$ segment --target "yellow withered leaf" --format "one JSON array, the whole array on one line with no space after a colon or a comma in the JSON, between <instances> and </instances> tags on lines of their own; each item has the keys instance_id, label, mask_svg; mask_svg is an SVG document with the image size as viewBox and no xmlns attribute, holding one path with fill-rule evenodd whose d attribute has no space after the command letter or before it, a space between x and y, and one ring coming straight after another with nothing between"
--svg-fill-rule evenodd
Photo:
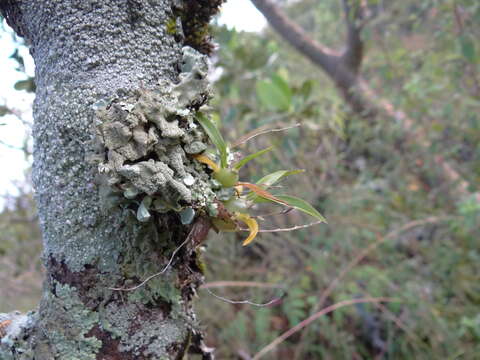
<instances>
[{"instance_id":1,"label":"yellow withered leaf","mask_svg":"<svg viewBox=\"0 0 480 360\"><path fill-rule=\"evenodd\" d=\"M249 235L244 241L242 244L244 246L248 245L249 243L253 241L257 234L258 234L259 228L257 221L253 218L251 218L248 214L240 213L236 213L235 216L237 219L243 222L247 225L250 230L250 234Z\"/></svg>"},{"instance_id":2,"label":"yellow withered leaf","mask_svg":"<svg viewBox=\"0 0 480 360\"><path fill-rule=\"evenodd\" d=\"M220 169L218 165L212 160L206 156L205 155L197 154L198 155L193 155L193 156L196 160L209 166L214 172L218 172Z\"/></svg>"}]
</instances>

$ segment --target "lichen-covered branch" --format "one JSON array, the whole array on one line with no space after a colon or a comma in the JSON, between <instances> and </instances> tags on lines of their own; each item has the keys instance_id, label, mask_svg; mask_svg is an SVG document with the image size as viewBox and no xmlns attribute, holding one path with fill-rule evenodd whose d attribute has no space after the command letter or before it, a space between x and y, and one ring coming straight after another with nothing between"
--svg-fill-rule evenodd
<instances>
[{"instance_id":1,"label":"lichen-covered branch","mask_svg":"<svg viewBox=\"0 0 480 360\"><path fill-rule=\"evenodd\" d=\"M212 184L206 167L192 160L191 155L203 151L208 140L194 118L209 99L207 58L198 51L208 43L208 34L202 32L191 45L199 49L185 46L185 11L191 8L190 1L166 0L89 1L9 0L0 3L0 9L19 35L25 36L35 60L37 93L34 108L34 156L33 177L44 241L44 258L47 274L42 301L38 309L28 314L9 313L0 315L0 359L181 359L187 351L198 351L206 360L213 357L211 350L204 345L190 301L204 278L196 249L208 232L209 225L200 215L207 213L213 197ZM201 13L189 12L188 19L199 29L205 29L210 18L218 9L220 3L201 8ZM134 291L125 292L114 289L130 287L165 267L174 252L188 238L191 242L176 253L174 260L165 272ZM189 216L180 216L186 208Z\"/></svg>"}]
</instances>

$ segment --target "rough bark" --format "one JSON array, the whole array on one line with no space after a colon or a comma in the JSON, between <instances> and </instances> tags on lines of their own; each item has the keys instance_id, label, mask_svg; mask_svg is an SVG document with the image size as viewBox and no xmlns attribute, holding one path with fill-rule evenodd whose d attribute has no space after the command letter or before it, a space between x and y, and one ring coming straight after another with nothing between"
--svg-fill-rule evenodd
<instances>
[{"instance_id":1,"label":"rough bark","mask_svg":"<svg viewBox=\"0 0 480 360\"><path fill-rule=\"evenodd\" d=\"M116 137L108 139L105 128L95 129L94 123L108 120L112 127L121 127L128 115L145 121L145 129L130 136L128 146L137 146L127 165L127 155L115 166L132 167L143 161L166 170L168 181L151 193L170 190L182 204L198 204L197 188L186 189L180 182L186 171L194 175L197 184L209 184L203 167L194 168L183 148L197 140L197 145L207 139L197 132L193 141L181 139L171 140L175 145L163 147L162 159L152 155L145 139L148 134L158 143L176 122L192 123L192 115L208 98L207 81L204 73L196 71L206 63L201 54L190 48L185 48L181 23L186 17L202 30L221 2L202 8L201 18L195 20L195 12L182 17L182 9L188 8L189 1L159 0L90 0L86 1L0 0L0 10L18 34L25 37L35 61L37 90L34 108L34 155L33 178L44 241L44 260L47 272L42 300L38 310L25 314L0 314L1 331L0 359L57 359L181 359L186 352L193 349L207 359L212 357L196 325L191 299L203 278L195 250L208 231L208 223L200 231L193 225L181 225L177 212L156 213L144 222L139 222L134 213L145 194L140 194L130 202L111 201L122 197L120 180L99 180L97 163L91 161L96 135L103 150L104 166L111 164ZM161 103L158 107L170 117L165 123L168 129L156 127L147 113L157 97ZM176 257L165 272L132 292L113 289L132 287L148 276L163 269L175 251ZM203 47L207 43L202 33L196 40ZM189 235L191 242L178 251ZM145 158L138 158L145 149Z\"/></svg>"}]
</instances>

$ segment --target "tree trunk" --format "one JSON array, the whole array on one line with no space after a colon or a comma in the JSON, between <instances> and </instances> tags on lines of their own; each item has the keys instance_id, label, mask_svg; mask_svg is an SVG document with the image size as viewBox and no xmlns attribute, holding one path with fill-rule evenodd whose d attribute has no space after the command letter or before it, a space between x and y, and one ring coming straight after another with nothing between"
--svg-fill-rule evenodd
<instances>
[{"instance_id":1,"label":"tree trunk","mask_svg":"<svg viewBox=\"0 0 480 360\"><path fill-rule=\"evenodd\" d=\"M44 261L47 273L42 300L38 310L27 314L0 314L0 359L181 359L187 351L197 351L206 360L212 356L196 326L191 300L203 278L194 248L208 233L209 225L202 217L191 225L182 225L177 211L186 208L200 214L212 198L209 174L188 155L205 149L206 136L194 123L194 116L208 98L206 57L190 47L184 47L185 35L205 26L221 1L209 6L198 5L202 11L192 12L192 1L158 0L105 0L99 1L1 0L0 9L9 23L29 43L36 66L36 98L34 106L34 155L33 178L44 241ZM152 201L159 201L163 208L157 212L145 211ZM133 290L129 289L163 269L162 273ZM209 49L204 38L197 41L199 50Z\"/></svg>"}]
</instances>

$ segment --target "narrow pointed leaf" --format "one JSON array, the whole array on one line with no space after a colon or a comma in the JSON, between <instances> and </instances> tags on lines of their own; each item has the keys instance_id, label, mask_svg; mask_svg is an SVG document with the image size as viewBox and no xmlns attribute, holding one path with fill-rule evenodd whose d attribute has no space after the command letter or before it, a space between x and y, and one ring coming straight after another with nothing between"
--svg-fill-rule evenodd
<instances>
[{"instance_id":1,"label":"narrow pointed leaf","mask_svg":"<svg viewBox=\"0 0 480 360\"><path fill-rule=\"evenodd\" d=\"M245 187L249 189L257 195L261 197L277 203L289 206L289 204L282 200L276 197L261 187L257 185L249 183L243 182L238 182L237 184Z\"/></svg>"},{"instance_id":2,"label":"narrow pointed leaf","mask_svg":"<svg viewBox=\"0 0 480 360\"><path fill-rule=\"evenodd\" d=\"M226 168L227 166L227 146L220 132L213 122L204 115L200 113L197 113L197 119L212 142L219 151L220 155L221 167Z\"/></svg>"},{"instance_id":3,"label":"narrow pointed leaf","mask_svg":"<svg viewBox=\"0 0 480 360\"><path fill-rule=\"evenodd\" d=\"M238 171L241 168L250 161L272 150L273 148L273 146L266 148L255 153L247 156L239 161L233 165L233 168Z\"/></svg>"},{"instance_id":4,"label":"narrow pointed leaf","mask_svg":"<svg viewBox=\"0 0 480 360\"><path fill-rule=\"evenodd\" d=\"M285 195L277 195L275 196L278 200L279 199L288 204L288 206L292 207L309 215L310 215L315 218L326 223L327 221L326 220L314 207L304 200L293 196Z\"/></svg>"},{"instance_id":5,"label":"narrow pointed leaf","mask_svg":"<svg viewBox=\"0 0 480 360\"><path fill-rule=\"evenodd\" d=\"M248 214L241 213L237 213L236 218L246 224L250 230L249 236L245 239L242 245L245 246L252 242L257 235L259 230L259 227L257 221L249 216Z\"/></svg>"},{"instance_id":6,"label":"narrow pointed leaf","mask_svg":"<svg viewBox=\"0 0 480 360\"><path fill-rule=\"evenodd\" d=\"M218 172L220 169L216 163L208 157L204 155L194 155L193 157L198 161L207 165L215 172Z\"/></svg>"},{"instance_id":7,"label":"narrow pointed leaf","mask_svg":"<svg viewBox=\"0 0 480 360\"><path fill-rule=\"evenodd\" d=\"M290 175L294 175L306 171L302 169L298 169L296 170L280 170L267 175L263 177L255 183L258 185L260 185L265 189L271 186L276 183L283 178Z\"/></svg>"},{"instance_id":8,"label":"narrow pointed leaf","mask_svg":"<svg viewBox=\"0 0 480 360\"><path fill-rule=\"evenodd\" d=\"M235 148L260 135L268 134L271 133L284 131L301 126L302 125L298 123L293 125L285 127L279 128L272 128L268 125L265 125L252 131L241 137L237 140L231 145L231 148Z\"/></svg>"}]
</instances>

